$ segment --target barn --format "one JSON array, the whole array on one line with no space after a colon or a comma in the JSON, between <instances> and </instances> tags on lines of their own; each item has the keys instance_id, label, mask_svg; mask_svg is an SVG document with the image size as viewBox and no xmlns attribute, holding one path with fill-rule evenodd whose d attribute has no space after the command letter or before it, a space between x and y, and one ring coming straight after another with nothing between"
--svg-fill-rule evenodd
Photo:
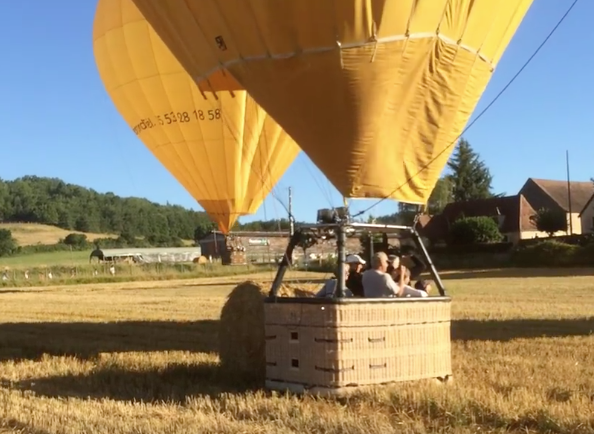
<instances>
[{"instance_id":1,"label":"barn","mask_svg":"<svg viewBox=\"0 0 594 434\"><path fill-rule=\"evenodd\" d=\"M100 262L119 262L142 263L179 263L192 262L201 256L201 249L198 245L189 247L139 248L132 247L128 248L106 249L97 249L91 252L89 259L90 263L95 257Z\"/></svg>"}]
</instances>

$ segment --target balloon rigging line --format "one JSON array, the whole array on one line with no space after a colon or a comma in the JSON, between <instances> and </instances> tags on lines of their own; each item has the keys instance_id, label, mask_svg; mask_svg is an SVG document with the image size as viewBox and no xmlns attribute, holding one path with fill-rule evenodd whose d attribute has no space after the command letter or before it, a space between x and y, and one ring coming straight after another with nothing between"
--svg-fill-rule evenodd
<instances>
[{"instance_id":1,"label":"balloon rigging line","mask_svg":"<svg viewBox=\"0 0 594 434\"><path fill-rule=\"evenodd\" d=\"M512 78L508 82L494 98L464 130L460 133L456 139L416 173L408 178L405 182L394 190L389 194L363 210L352 216L357 217L368 212L384 201L388 199L396 192L405 186L414 178L429 167L435 160L457 143L460 138L483 116L505 92L531 62L553 35L569 14L579 0L574 0L563 16L559 20L543 41Z\"/></svg>"}]
</instances>

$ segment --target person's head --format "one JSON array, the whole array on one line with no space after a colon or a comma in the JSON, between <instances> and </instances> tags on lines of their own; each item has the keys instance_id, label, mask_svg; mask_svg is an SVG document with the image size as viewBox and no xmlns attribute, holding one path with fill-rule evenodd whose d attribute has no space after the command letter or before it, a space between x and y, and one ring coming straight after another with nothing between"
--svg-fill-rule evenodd
<instances>
[{"instance_id":1,"label":"person's head","mask_svg":"<svg viewBox=\"0 0 594 434\"><path fill-rule=\"evenodd\" d=\"M388 256L383 252L378 252L373 255L371 262L371 266L373 269L381 271L386 272L388 268Z\"/></svg>"},{"instance_id":2,"label":"person's head","mask_svg":"<svg viewBox=\"0 0 594 434\"><path fill-rule=\"evenodd\" d=\"M393 267L394 269L398 269L400 265L400 257L396 255L392 254L393 255L389 255L388 258L389 266Z\"/></svg>"},{"instance_id":3,"label":"person's head","mask_svg":"<svg viewBox=\"0 0 594 434\"><path fill-rule=\"evenodd\" d=\"M403 245L400 250L401 256L411 256L414 252L414 247L409 245Z\"/></svg>"},{"instance_id":4,"label":"person's head","mask_svg":"<svg viewBox=\"0 0 594 434\"><path fill-rule=\"evenodd\" d=\"M348 276L349 272L349 267L345 265L343 268L343 269L345 276L345 280ZM333 274L333 278L337 279L339 275L340 270L338 266L337 267Z\"/></svg>"},{"instance_id":5,"label":"person's head","mask_svg":"<svg viewBox=\"0 0 594 434\"><path fill-rule=\"evenodd\" d=\"M352 255L348 255L345 260L345 263L349 265L348 269L352 272L356 272L357 273L361 272L361 271L363 267L366 263L366 261L362 259L359 255L354 254Z\"/></svg>"}]
</instances>

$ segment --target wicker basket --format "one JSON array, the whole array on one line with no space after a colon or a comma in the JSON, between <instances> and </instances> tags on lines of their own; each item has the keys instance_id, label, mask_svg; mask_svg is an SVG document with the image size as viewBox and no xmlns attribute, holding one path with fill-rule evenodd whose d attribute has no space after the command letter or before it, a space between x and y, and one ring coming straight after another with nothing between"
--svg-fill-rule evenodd
<instances>
[{"instance_id":1,"label":"wicker basket","mask_svg":"<svg viewBox=\"0 0 594 434\"><path fill-rule=\"evenodd\" d=\"M266 384L269 389L288 390L299 393L306 390L323 394L340 394L362 387L404 381L451 376L450 309L450 297L431 297L423 299L312 299L284 298L268 299L265 305L266 361Z\"/></svg>"}]
</instances>

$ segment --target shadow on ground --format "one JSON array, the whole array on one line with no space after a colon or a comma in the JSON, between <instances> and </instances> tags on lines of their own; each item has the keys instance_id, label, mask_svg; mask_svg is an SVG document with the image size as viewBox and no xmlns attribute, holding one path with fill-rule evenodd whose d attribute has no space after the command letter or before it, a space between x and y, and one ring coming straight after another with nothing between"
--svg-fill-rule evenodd
<instances>
[{"instance_id":1,"label":"shadow on ground","mask_svg":"<svg viewBox=\"0 0 594 434\"><path fill-rule=\"evenodd\" d=\"M142 369L127 369L121 366L103 364L99 362L93 371L85 374L45 377L1 385L8 388L33 391L37 394L49 397L67 397L99 399L105 398L122 401L139 401L150 402L163 401L182 403L194 396L216 396L222 393L239 393L261 389L261 385L235 380L223 373L216 362L202 362L198 364L173 364L163 367L153 367ZM20 324L10 325L9 333L16 339L25 332L19 328L28 329L24 342L37 342L37 350L41 352L40 343L47 339L45 352L56 353L93 355L100 352L119 351L144 351L189 350L204 352L216 351L217 321L193 323L125 323L97 325L90 329L88 324ZM594 331L594 318L576 319L537 319L492 321L456 320L452 322L452 341L484 340L505 341L520 338L583 336L592 335ZM0 336L6 336L8 325L1 325Z\"/></svg>"},{"instance_id":2,"label":"shadow on ground","mask_svg":"<svg viewBox=\"0 0 594 434\"><path fill-rule=\"evenodd\" d=\"M483 341L509 341L513 339L530 338L539 338L543 337L548 338L574 336L588 336L594 334L594 318L580 318L576 319L529 319L507 320L452 320L451 333L452 340L457 341L482 340Z\"/></svg>"},{"instance_id":3,"label":"shadow on ground","mask_svg":"<svg viewBox=\"0 0 594 434\"><path fill-rule=\"evenodd\" d=\"M232 381L229 377L224 375L217 364L204 363L197 365L171 365L165 368L139 371L125 369L121 367L101 367L90 373L82 375L69 375L39 378L20 382L10 385L12 389L29 390L39 395L55 398L106 399L121 401L168 402L183 404L189 398L197 396L216 396L222 393L240 393L259 390L256 385L243 382Z\"/></svg>"},{"instance_id":4,"label":"shadow on ground","mask_svg":"<svg viewBox=\"0 0 594 434\"><path fill-rule=\"evenodd\" d=\"M594 268L510 268L508 269L478 270L438 271L442 280L467 279L482 279L505 278L549 277L561 277L594 276Z\"/></svg>"},{"instance_id":5,"label":"shadow on ground","mask_svg":"<svg viewBox=\"0 0 594 434\"><path fill-rule=\"evenodd\" d=\"M168 321L128 321L101 323L78 322L66 323L53 322L35 323L8 323L0 324L0 360L38 359L44 354L73 356L83 359L95 358L99 353L138 351L152 352L161 351L187 351L209 353L218 352L218 320L202 320L190 322Z\"/></svg>"}]
</instances>

